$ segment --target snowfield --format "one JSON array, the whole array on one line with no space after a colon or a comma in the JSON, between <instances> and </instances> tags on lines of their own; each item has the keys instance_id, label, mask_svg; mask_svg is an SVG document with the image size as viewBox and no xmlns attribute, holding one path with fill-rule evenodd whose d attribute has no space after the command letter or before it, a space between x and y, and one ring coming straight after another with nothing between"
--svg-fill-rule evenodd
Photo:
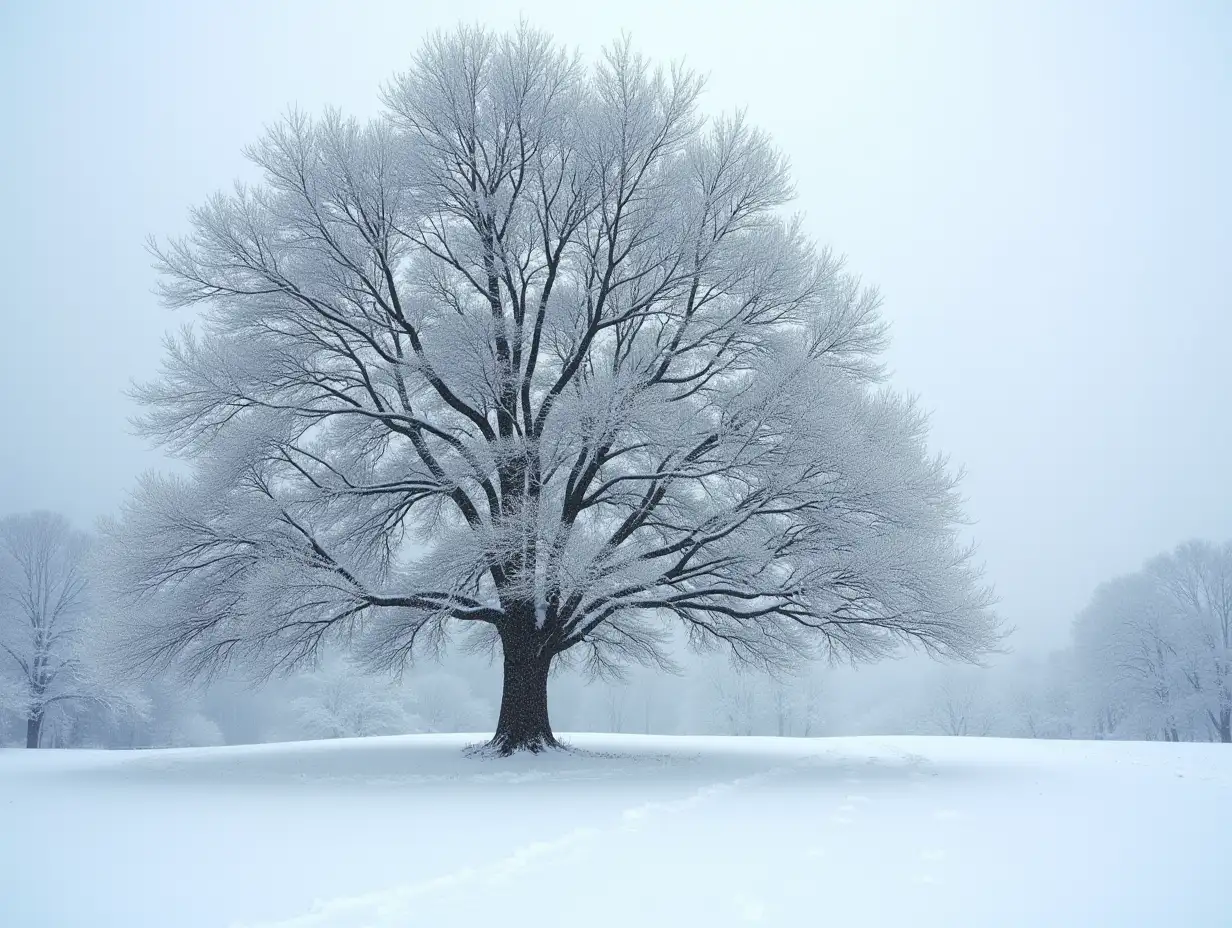
<instances>
[{"instance_id":1,"label":"snowfield","mask_svg":"<svg viewBox=\"0 0 1232 928\"><path fill-rule=\"evenodd\" d=\"M129 752L0 750L0 925L22 928L82 926L128 928L407 928L411 926L718 926L737 925L1232 926L1232 750L1220 745L888 737L809 739L571 735L575 753L501 760L463 756L462 748L480 736L435 735L221 748Z\"/></svg>"}]
</instances>

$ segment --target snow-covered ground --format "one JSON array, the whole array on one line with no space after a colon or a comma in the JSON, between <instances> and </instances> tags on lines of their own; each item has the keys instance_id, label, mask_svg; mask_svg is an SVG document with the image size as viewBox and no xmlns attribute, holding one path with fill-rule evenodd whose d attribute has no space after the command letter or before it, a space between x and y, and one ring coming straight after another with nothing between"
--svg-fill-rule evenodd
<instances>
[{"instance_id":1,"label":"snow-covered ground","mask_svg":"<svg viewBox=\"0 0 1232 928\"><path fill-rule=\"evenodd\" d=\"M567 735L582 753L500 760L463 757L462 746L478 737L449 735L144 752L0 752L0 926L335 928L432 926L718 926L735 925L1232 926L1232 750L1220 745L1057 742L928 738L784 739Z\"/></svg>"}]
</instances>

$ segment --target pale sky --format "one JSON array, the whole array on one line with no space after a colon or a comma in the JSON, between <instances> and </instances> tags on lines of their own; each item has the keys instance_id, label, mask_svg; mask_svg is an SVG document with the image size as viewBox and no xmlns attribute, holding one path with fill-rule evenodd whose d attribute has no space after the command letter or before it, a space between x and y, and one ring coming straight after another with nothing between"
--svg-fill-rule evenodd
<instances>
[{"instance_id":1,"label":"pale sky","mask_svg":"<svg viewBox=\"0 0 1232 928\"><path fill-rule=\"evenodd\" d=\"M181 321L156 303L144 238L182 232L188 209L246 170L240 150L293 103L312 112L332 104L362 116L377 112L379 85L404 67L426 32L465 20L506 28L521 16L590 56L623 30L652 58L683 58L710 76L707 111L745 107L791 157L809 230L882 290L893 331L893 382L932 409L935 445L966 467L971 529L1022 649L1057 644L1096 584L1189 537L1232 538L1232 4L1227 2L693 3L465 2L43 3L0 8L0 203L0 514L37 507L61 510L83 525L115 509L140 472L161 460L130 433L125 385L155 372L163 333Z\"/></svg>"}]
</instances>

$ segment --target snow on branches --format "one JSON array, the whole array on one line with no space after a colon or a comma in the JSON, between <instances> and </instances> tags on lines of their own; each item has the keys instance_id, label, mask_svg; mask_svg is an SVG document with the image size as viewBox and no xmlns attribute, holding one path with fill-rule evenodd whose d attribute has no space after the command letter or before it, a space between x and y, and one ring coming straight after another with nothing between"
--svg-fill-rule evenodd
<instances>
[{"instance_id":1,"label":"snow on branches","mask_svg":"<svg viewBox=\"0 0 1232 928\"><path fill-rule=\"evenodd\" d=\"M386 115L364 126L339 114L289 115L248 152L265 181L215 197L193 213L193 235L155 248L168 303L197 308L200 323L170 342L162 375L139 391L145 433L194 463L190 479L146 478L110 534L113 590L125 600L124 645L140 663L183 657L199 671L234 660L269 669L307 661L327 638L347 636L370 666L390 666L443 644L451 628L476 628L502 643L507 661L547 662L565 652L593 663L659 660L665 625L679 622L697 645L721 646L748 663L779 663L812 653L871 660L908 641L938 654L972 660L999 640L989 592L956 531L962 517L954 472L926 451L925 418L912 403L879 384L886 333L877 298L783 211L792 194L785 157L741 116L704 120L697 107L703 81L685 68L658 69L619 42L591 69L529 28L504 37L469 29L429 40L410 69L385 89Z\"/></svg>"}]
</instances>

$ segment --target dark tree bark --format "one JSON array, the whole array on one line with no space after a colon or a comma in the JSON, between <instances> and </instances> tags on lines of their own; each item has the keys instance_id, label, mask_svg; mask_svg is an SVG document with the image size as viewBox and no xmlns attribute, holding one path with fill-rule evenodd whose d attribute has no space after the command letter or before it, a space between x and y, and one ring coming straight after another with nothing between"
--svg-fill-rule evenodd
<instances>
[{"instance_id":1,"label":"dark tree bark","mask_svg":"<svg viewBox=\"0 0 1232 928\"><path fill-rule=\"evenodd\" d=\"M42 714L34 714L28 717L27 724L27 749L40 747L42 718Z\"/></svg>"},{"instance_id":2,"label":"dark tree bark","mask_svg":"<svg viewBox=\"0 0 1232 928\"><path fill-rule=\"evenodd\" d=\"M503 685L501 705L495 734L488 747L504 757L519 751L538 753L548 749L562 747L552 733L549 718L547 688L553 654L545 648L540 636L525 628L514 630L503 630L501 636L503 655Z\"/></svg>"}]
</instances>

